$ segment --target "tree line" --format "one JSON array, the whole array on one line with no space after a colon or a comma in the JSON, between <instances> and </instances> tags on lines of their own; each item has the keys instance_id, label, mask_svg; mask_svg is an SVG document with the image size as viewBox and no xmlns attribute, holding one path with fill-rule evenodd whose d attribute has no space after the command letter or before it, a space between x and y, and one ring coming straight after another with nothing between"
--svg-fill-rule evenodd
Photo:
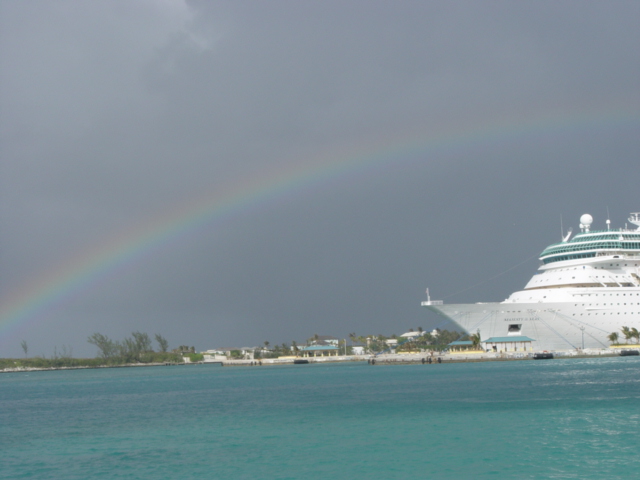
<instances>
[{"instance_id":1,"label":"tree line","mask_svg":"<svg viewBox=\"0 0 640 480\"><path fill-rule=\"evenodd\" d=\"M158 346L158 351L154 350L151 338L147 333L135 331L130 336L120 341L110 339L107 335L96 333L88 337L88 342L94 345L98 348L98 356L108 364L119 363L153 363L182 361L181 356L179 352L168 352L169 346L167 339L159 334L155 334L155 339Z\"/></svg>"},{"instance_id":2,"label":"tree line","mask_svg":"<svg viewBox=\"0 0 640 480\"><path fill-rule=\"evenodd\" d=\"M73 358L72 349L63 345L62 350L55 347L53 355L49 358L42 356L27 358L29 348L26 341L22 340L21 345L25 359L0 359L0 370L16 368L56 368L114 366L135 363L183 363L183 353L196 355L194 347L182 346L169 352L169 344L166 338L159 334L155 334L156 349L154 350L152 338L146 333L135 331L128 337L120 341L114 340L103 334L95 333L88 337L88 342L98 347L98 354L96 358Z\"/></svg>"}]
</instances>

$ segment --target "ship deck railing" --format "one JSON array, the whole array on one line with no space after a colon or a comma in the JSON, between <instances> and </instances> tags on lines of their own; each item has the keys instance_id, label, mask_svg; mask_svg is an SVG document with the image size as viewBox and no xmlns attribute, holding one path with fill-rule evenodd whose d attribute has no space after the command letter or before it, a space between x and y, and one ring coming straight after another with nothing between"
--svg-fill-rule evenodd
<instances>
[{"instance_id":1,"label":"ship deck railing","mask_svg":"<svg viewBox=\"0 0 640 480\"><path fill-rule=\"evenodd\" d=\"M429 301L424 301L420 304L423 306L438 305L443 305L444 303L444 301L440 300L431 300Z\"/></svg>"}]
</instances>

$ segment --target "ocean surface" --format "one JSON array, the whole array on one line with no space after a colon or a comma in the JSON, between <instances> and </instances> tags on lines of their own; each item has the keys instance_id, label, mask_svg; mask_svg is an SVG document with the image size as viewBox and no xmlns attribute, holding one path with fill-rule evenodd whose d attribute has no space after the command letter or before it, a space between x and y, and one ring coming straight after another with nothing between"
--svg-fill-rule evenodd
<instances>
[{"instance_id":1,"label":"ocean surface","mask_svg":"<svg viewBox=\"0 0 640 480\"><path fill-rule=\"evenodd\" d=\"M464 479L627 479L640 477L640 357L390 366L359 364L267 366L257 367L179 366L9 373L0 375L0 479L189 479L196 478L253 479L390 479L399 478Z\"/></svg>"}]
</instances>

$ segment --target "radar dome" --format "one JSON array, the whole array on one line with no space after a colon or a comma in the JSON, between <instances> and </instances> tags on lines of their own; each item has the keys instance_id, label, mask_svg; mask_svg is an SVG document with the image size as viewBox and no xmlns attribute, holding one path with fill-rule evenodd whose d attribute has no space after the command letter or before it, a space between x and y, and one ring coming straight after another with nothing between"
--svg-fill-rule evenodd
<instances>
[{"instance_id":1,"label":"radar dome","mask_svg":"<svg viewBox=\"0 0 640 480\"><path fill-rule=\"evenodd\" d=\"M585 226L588 227L593 223L593 217L589 214L583 214L580 218L580 223Z\"/></svg>"}]
</instances>

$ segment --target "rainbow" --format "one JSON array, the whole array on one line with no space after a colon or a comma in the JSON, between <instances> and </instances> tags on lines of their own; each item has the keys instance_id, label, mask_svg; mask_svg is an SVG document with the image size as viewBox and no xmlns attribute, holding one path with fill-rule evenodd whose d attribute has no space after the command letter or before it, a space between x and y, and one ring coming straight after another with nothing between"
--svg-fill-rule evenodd
<instances>
[{"instance_id":1,"label":"rainbow","mask_svg":"<svg viewBox=\"0 0 640 480\"><path fill-rule=\"evenodd\" d=\"M420 132L393 138L383 138L372 144L337 153L326 152L314 159L292 163L285 168L257 178L248 178L166 212L133 229L119 233L79 255L57 270L41 276L31 283L7 295L0 305L0 335L8 335L11 330L20 327L26 328L30 323L47 318L49 313L74 296L79 295L101 279L118 274L121 270L141 262L199 228L218 224L253 208L263 208L271 202L286 195L299 195L319 184L370 169L374 171L409 161L433 152L465 149L495 142L505 142L528 135L537 135L552 132L568 133L591 128L614 128L639 122L640 111L631 101L631 106L588 112L540 117L526 121L511 121L471 128L461 132L430 135Z\"/></svg>"}]
</instances>

